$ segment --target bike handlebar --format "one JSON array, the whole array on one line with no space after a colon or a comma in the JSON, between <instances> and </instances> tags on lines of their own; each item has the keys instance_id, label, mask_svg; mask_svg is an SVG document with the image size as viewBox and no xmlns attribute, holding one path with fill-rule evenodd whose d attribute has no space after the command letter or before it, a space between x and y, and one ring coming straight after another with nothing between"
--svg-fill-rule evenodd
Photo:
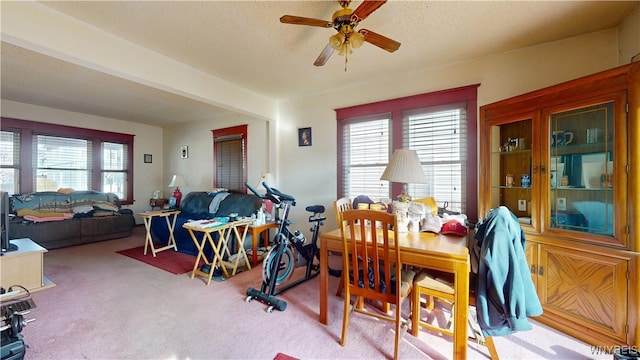
<instances>
[{"instance_id":1,"label":"bike handlebar","mask_svg":"<svg viewBox=\"0 0 640 360\"><path fill-rule=\"evenodd\" d=\"M257 196L262 199L266 199L266 197L262 195L261 195L250 185L246 182L245 181L245 186L253 193Z\"/></svg>"},{"instance_id":2,"label":"bike handlebar","mask_svg":"<svg viewBox=\"0 0 640 360\"><path fill-rule=\"evenodd\" d=\"M261 198L270 200L276 204L280 204L283 201L287 201L291 202L291 204L295 206L295 199L293 196L282 193L278 189L269 187L266 182L262 182L262 186L263 185L267 191L264 195L260 195L252 186L245 182L245 186L250 190L257 196Z\"/></svg>"}]
</instances>

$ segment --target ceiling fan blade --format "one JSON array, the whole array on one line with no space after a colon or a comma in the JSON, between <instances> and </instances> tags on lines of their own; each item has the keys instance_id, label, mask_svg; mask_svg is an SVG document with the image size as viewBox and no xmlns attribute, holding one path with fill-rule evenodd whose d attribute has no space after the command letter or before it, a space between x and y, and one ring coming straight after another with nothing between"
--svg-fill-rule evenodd
<instances>
[{"instance_id":1,"label":"ceiling fan blade","mask_svg":"<svg viewBox=\"0 0 640 360\"><path fill-rule=\"evenodd\" d=\"M358 8L353 12L352 16L356 16L358 22L363 20L373 12L376 10L386 2L386 0L381 1L375 0L364 0Z\"/></svg>"},{"instance_id":2,"label":"ceiling fan blade","mask_svg":"<svg viewBox=\"0 0 640 360\"><path fill-rule=\"evenodd\" d=\"M304 25L321 27L330 28L333 26L333 23L328 21L310 18L289 15L285 15L280 18L280 22L282 23L300 25Z\"/></svg>"},{"instance_id":3,"label":"ceiling fan blade","mask_svg":"<svg viewBox=\"0 0 640 360\"><path fill-rule=\"evenodd\" d=\"M323 66L328 60L332 54L333 54L334 50L329 44L327 44L313 64L316 66Z\"/></svg>"},{"instance_id":4,"label":"ceiling fan blade","mask_svg":"<svg viewBox=\"0 0 640 360\"><path fill-rule=\"evenodd\" d=\"M364 35L364 40L389 52L397 51L401 44L396 41L366 29L362 29L358 32Z\"/></svg>"}]
</instances>

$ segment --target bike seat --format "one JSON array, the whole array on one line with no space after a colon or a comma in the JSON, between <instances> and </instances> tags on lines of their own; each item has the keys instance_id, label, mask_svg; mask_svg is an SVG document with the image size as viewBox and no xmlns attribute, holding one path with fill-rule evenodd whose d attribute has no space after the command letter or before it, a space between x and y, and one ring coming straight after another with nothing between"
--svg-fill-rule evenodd
<instances>
[{"instance_id":1,"label":"bike seat","mask_svg":"<svg viewBox=\"0 0 640 360\"><path fill-rule=\"evenodd\" d=\"M314 213L324 213L325 211L325 207L322 205L313 205L311 206L307 206L305 209L306 211Z\"/></svg>"}]
</instances>

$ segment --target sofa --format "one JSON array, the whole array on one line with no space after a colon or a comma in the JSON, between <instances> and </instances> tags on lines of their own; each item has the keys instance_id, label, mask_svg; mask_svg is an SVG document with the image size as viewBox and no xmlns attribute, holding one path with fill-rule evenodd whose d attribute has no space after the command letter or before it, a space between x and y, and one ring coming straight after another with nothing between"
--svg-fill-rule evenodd
<instances>
[{"instance_id":1,"label":"sofa","mask_svg":"<svg viewBox=\"0 0 640 360\"><path fill-rule=\"evenodd\" d=\"M241 217L249 217L257 212L262 207L262 199L252 194L236 193L222 192L190 192L183 198L179 209L181 212L177 215L174 230L174 237L179 252L192 255L197 255L198 251L188 231L183 228L183 224L190 220L212 219L218 217L229 217L229 215L234 213ZM154 243L166 245L169 238L169 233L165 220L153 220L151 224L152 236ZM208 242L204 248L204 254L210 259L212 258L213 250ZM215 243L217 240L217 233L212 234ZM234 248L229 250L233 253L238 251ZM230 246L235 246L235 243L231 243Z\"/></svg>"},{"instance_id":2,"label":"sofa","mask_svg":"<svg viewBox=\"0 0 640 360\"><path fill-rule=\"evenodd\" d=\"M10 197L10 212L16 216L10 222L9 233L10 239L23 238L29 238L46 249L53 249L130 236L135 225L135 221L131 209L122 209L119 198L116 194L93 191L66 191L62 192L39 192L24 194L15 194Z\"/></svg>"}]
</instances>

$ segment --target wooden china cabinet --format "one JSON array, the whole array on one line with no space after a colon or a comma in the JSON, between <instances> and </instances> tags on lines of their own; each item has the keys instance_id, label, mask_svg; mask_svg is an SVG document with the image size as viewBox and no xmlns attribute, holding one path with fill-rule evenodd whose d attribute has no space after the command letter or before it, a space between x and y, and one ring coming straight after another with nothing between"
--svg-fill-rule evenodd
<instances>
[{"instance_id":1,"label":"wooden china cabinet","mask_svg":"<svg viewBox=\"0 0 640 360\"><path fill-rule=\"evenodd\" d=\"M639 313L640 301L639 271L640 240L640 63L634 63L480 107L480 217L486 216L490 209L503 205L508 207L519 219L526 234L528 263L544 312L537 320L593 345L640 345Z\"/></svg>"}]
</instances>

